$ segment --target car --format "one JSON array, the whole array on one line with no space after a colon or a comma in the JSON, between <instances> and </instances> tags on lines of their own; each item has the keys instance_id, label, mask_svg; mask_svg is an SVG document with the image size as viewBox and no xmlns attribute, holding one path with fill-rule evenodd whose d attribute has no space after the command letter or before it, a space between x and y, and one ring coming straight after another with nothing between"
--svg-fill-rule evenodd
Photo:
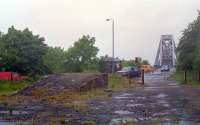
<instances>
[{"instance_id":1,"label":"car","mask_svg":"<svg viewBox=\"0 0 200 125\"><path fill-rule=\"evenodd\" d=\"M139 68L137 67L126 67L122 68L122 70L118 71L117 70L117 74L118 74L122 76L128 76L132 78L135 77L140 77L141 73Z\"/></svg>"},{"instance_id":2,"label":"car","mask_svg":"<svg viewBox=\"0 0 200 125\"><path fill-rule=\"evenodd\" d=\"M168 65L163 65L161 68L161 72L170 71L170 69Z\"/></svg>"}]
</instances>

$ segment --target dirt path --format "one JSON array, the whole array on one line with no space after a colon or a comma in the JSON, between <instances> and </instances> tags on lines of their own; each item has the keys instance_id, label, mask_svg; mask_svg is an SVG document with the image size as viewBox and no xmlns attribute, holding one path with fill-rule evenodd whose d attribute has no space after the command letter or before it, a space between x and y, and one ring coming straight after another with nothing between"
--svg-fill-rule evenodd
<instances>
[{"instance_id":1,"label":"dirt path","mask_svg":"<svg viewBox=\"0 0 200 125\"><path fill-rule=\"evenodd\" d=\"M145 77L145 84L144 88L142 88L135 90L131 90L124 92L120 92L114 93L112 98L108 100L94 100L90 102L91 110L90 108L90 113L93 113L93 116L96 116L96 122L100 125L119 125L123 123L130 122L135 122L142 125L148 124L152 123L153 125L157 124L158 125L200 125L200 89L198 89L191 87L178 86L175 81L169 80L170 73L162 73L156 72L158 73L148 74Z\"/></svg>"}]
</instances>

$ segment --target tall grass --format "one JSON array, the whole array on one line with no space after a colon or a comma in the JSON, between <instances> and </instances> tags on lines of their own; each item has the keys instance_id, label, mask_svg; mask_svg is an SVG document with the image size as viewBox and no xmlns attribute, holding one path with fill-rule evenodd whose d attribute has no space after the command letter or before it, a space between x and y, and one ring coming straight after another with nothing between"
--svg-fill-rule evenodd
<instances>
[{"instance_id":1,"label":"tall grass","mask_svg":"<svg viewBox=\"0 0 200 125\"><path fill-rule=\"evenodd\" d=\"M111 89L118 89L129 88L130 86L130 82L132 82L132 79L128 79L127 77L123 77L118 75L112 74L114 75L109 75L108 78L108 88Z\"/></svg>"},{"instance_id":2,"label":"tall grass","mask_svg":"<svg viewBox=\"0 0 200 125\"><path fill-rule=\"evenodd\" d=\"M195 85L200 86L200 83L197 79L198 75L197 77L198 73L194 71L188 71L187 74L187 84L184 80L184 72L182 71L176 71L172 76L173 79L177 81L181 84Z\"/></svg>"}]
</instances>

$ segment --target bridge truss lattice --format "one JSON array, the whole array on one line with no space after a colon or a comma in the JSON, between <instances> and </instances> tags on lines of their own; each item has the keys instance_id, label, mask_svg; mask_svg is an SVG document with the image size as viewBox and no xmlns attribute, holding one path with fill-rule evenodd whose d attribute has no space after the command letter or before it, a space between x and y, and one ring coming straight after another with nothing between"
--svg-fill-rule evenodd
<instances>
[{"instance_id":1,"label":"bridge truss lattice","mask_svg":"<svg viewBox=\"0 0 200 125\"><path fill-rule=\"evenodd\" d=\"M164 66L162 65L167 65L171 67L174 67L176 63L176 57L175 48L176 50L175 42L173 36L174 35L161 35L161 37L159 45L157 52L156 58L155 60L155 64L153 64L157 67Z\"/></svg>"}]
</instances>

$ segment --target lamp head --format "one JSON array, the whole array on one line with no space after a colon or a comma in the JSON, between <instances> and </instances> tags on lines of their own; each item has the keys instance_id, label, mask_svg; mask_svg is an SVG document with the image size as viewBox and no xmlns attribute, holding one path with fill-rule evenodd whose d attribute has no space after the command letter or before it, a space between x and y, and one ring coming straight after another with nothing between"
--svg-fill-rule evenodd
<instances>
[{"instance_id":1,"label":"lamp head","mask_svg":"<svg viewBox=\"0 0 200 125\"><path fill-rule=\"evenodd\" d=\"M112 19L106 19L106 21L110 21Z\"/></svg>"}]
</instances>

